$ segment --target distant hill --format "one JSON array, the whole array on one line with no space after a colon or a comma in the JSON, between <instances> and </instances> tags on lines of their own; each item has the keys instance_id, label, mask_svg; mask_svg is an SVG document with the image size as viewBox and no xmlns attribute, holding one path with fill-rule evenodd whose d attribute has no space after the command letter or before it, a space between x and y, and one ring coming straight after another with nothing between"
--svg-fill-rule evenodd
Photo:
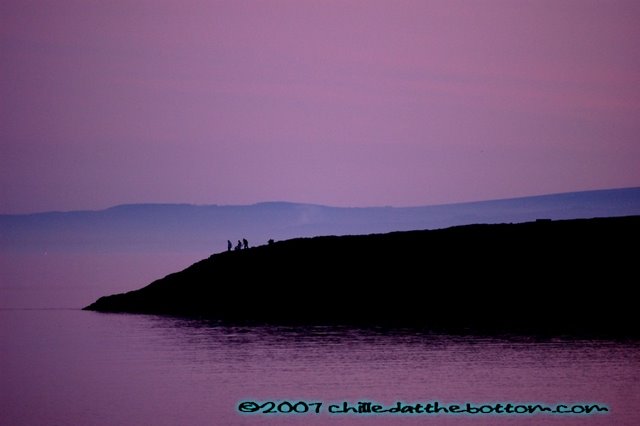
<instances>
[{"instance_id":1,"label":"distant hill","mask_svg":"<svg viewBox=\"0 0 640 426\"><path fill-rule=\"evenodd\" d=\"M472 225L429 231L398 232L363 236L324 237L294 239L239 251L219 253L136 291L101 298L85 309L104 312L124 312L196 316L231 322L326 324L335 323L368 326L412 326L434 331L470 333L509 333L550 336L639 337L635 291L637 276L637 253L634 249L640 238L640 216L559 221L542 220L518 224Z\"/></svg>"},{"instance_id":2,"label":"distant hill","mask_svg":"<svg viewBox=\"0 0 640 426\"><path fill-rule=\"evenodd\" d=\"M281 240L299 237L379 233L420 229L435 229L475 223L501 223L530 221L539 218L564 219L640 215L640 188L630 188L560 194L469 203L404 208L382 207L358 208L340 208L315 205L278 202L239 206L160 204L123 205L100 211L53 212L24 215L0 215L0 250L43 251L132 251L193 252L201 256L225 250L227 238L235 243L238 239L247 238L251 245L263 244L269 239Z\"/></svg>"}]
</instances>

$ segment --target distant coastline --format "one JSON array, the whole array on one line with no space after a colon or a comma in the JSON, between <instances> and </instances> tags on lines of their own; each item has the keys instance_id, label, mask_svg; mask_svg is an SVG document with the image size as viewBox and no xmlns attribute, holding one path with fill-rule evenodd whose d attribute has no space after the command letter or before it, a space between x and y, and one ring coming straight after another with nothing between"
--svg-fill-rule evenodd
<instances>
[{"instance_id":1,"label":"distant coastline","mask_svg":"<svg viewBox=\"0 0 640 426\"><path fill-rule=\"evenodd\" d=\"M103 297L83 309L101 312L121 312L189 316L244 323L349 324L368 326L411 326L438 332L475 333L586 337L639 338L640 334L635 325L635 305L631 285L637 275L637 257L627 249L636 245L640 235L640 216L623 217L556 221L544 220L516 224L470 225L444 229L355 236L299 238L243 250L215 254L181 271L158 280L139 290ZM387 283L380 289L372 285L373 281ZM586 282L597 283L592 289Z\"/></svg>"},{"instance_id":2,"label":"distant coastline","mask_svg":"<svg viewBox=\"0 0 640 426\"><path fill-rule=\"evenodd\" d=\"M352 208L281 202L272 202L241 206L170 204L142 204L122 205L99 211L52 212L23 215L0 215L0 250L41 252L45 249L51 251L85 253L89 251L134 252L191 252L202 258L210 253L226 249L228 239L248 238L253 245L264 244L270 239L280 240L327 235L345 235L383 233L421 229L436 229L478 223L520 223L542 218L557 220L640 215L640 187L566 193L442 205L407 207L368 207Z\"/></svg>"}]
</instances>

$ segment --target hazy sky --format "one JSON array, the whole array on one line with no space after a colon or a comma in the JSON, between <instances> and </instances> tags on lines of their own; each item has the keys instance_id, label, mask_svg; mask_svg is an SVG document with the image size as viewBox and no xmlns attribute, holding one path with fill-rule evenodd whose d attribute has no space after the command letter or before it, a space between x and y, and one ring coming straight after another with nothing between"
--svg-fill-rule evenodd
<instances>
[{"instance_id":1,"label":"hazy sky","mask_svg":"<svg viewBox=\"0 0 640 426\"><path fill-rule=\"evenodd\" d=\"M345 206L418 205L603 188L640 186L640 1L400 0L325 1L59 0L3 0L0 4L0 213L103 208L120 203L169 202L235 204L285 200Z\"/></svg>"}]
</instances>

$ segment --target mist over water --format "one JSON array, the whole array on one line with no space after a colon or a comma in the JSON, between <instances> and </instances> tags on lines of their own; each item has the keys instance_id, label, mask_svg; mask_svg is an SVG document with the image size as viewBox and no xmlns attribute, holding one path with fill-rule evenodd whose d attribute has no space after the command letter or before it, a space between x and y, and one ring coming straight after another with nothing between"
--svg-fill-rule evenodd
<instances>
[{"instance_id":1,"label":"mist over water","mask_svg":"<svg viewBox=\"0 0 640 426\"><path fill-rule=\"evenodd\" d=\"M185 268L206 256L206 253L190 252L185 253L129 252L102 253L98 252L31 252L5 251L0 253L0 309L44 309L81 308L107 294L125 292L143 287L156 279Z\"/></svg>"}]
</instances>

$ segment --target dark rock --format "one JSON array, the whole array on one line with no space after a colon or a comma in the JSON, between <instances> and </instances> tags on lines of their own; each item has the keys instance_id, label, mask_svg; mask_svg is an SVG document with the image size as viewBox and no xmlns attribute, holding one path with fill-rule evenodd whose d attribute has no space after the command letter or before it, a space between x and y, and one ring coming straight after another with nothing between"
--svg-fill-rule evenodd
<instances>
[{"instance_id":1,"label":"dark rock","mask_svg":"<svg viewBox=\"0 0 640 426\"><path fill-rule=\"evenodd\" d=\"M236 322L327 323L417 327L450 332L535 334L604 337L637 337L634 290L638 279L636 246L640 236L640 216L488 225L471 225L444 229L355 236L331 236L288 240L240 251L216 254L182 271L158 280L139 290L101 298L84 309L105 312L147 313L204 317Z\"/></svg>"}]
</instances>

